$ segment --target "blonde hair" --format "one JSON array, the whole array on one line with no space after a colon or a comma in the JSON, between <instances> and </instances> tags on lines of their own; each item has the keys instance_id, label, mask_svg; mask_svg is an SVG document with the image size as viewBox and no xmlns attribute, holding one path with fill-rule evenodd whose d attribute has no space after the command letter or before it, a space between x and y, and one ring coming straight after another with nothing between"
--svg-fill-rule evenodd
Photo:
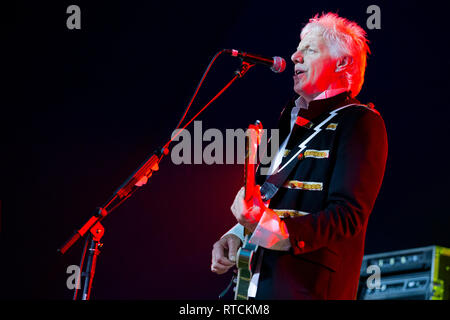
<instances>
[{"instance_id":1,"label":"blonde hair","mask_svg":"<svg viewBox=\"0 0 450 320\"><path fill-rule=\"evenodd\" d=\"M323 13L319 18L318 14L311 18L302 30L300 35L301 39L308 33L312 31L319 31L329 48L331 55L336 58L346 56L351 56L353 60L349 68L345 73L345 77L352 97L355 97L361 90L364 80L367 56L370 52L366 36L366 32L356 23L345 18L341 17L334 13Z\"/></svg>"}]
</instances>

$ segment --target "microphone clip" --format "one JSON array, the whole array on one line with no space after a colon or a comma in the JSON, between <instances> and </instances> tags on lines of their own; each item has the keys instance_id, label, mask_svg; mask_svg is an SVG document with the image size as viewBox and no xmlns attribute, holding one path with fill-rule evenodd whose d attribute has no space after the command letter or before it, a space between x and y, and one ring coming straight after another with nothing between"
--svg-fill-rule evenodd
<instances>
[{"instance_id":1,"label":"microphone clip","mask_svg":"<svg viewBox=\"0 0 450 320\"><path fill-rule=\"evenodd\" d=\"M242 78L245 74L251 67L255 66L255 64L250 63L241 59L241 63L240 70L236 70L234 73L240 78Z\"/></svg>"}]
</instances>

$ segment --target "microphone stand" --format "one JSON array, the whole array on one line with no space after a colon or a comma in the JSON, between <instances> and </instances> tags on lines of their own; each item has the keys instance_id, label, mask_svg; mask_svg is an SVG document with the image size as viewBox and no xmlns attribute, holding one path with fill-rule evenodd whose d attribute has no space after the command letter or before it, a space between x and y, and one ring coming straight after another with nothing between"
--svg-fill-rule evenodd
<instances>
[{"instance_id":1,"label":"microphone stand","mask_svg":"<svg viewBox=\"0 0 450 320\"><path fill-rule=\"evenodd\" d=\"M99 242L103 235L104 231L104 227L99 223L97 223L91 229L87 239L86 240L85 248L83 252L83 257L85 256L87 244L90 243L89 248L89 254L88 256L86 270L84 274L85 279L82 296L82 300L89 300L94 276L95 272L97 258L100 253L100 249L103 244ZM74 296L74 300L76 300L78 290L79 289L75 288Z\"/></svg>"},{"instance_id":2,"label":"microphone stand","mask_svg":"<svg viewBox=\"0 0 450 320\"><path fill-rule=\"evenodd\" d=\"M57 251L64 255L78 240L88 234L82 255L80 265L80 276L85 278L81 300L89 300L98 257L100 253L100 248L104 245L100 241L105 231L104 227L101 223L112 211L116 209L141 187L146 184L154 172L159 170L159 164L164 156L169 154L168 146L179 133L183 130L214 101L238 78L242 78L245 74L254 64L249 63L241 59L242 61L240 70L235 71L235 75L227 85L213 98L187 123L167 142L165 146L157 150L143 162L143 163L113 194L105 203L103 206L96 208L92 216L80 229L75 232L73 236L62 245ZM77 284L74 293L73 300L77 300L77 296L81 279L77 279ZM83 266L87 250L89 250L85 270L83 273Z\"/></svg>"}]
</instances>

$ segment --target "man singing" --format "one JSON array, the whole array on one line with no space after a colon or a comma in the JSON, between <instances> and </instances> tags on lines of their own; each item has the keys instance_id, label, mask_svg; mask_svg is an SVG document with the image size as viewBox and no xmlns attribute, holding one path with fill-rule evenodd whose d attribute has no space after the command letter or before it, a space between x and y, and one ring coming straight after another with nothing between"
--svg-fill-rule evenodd
<instances>
[{"instance_id":1,"label":"man singing","mask_svg":"<svg viewBox=\"0 0 450 320\"><path fill-rule=\"evenodd\" d=\"M239 223L213 245L211 271L222 275L235 265L236 253L244 238L244 227L253 233L249 242L259 246L248 295L257 299L356 299L367 224L383 179L387 155L387 136L383 119L374 108L360 104L355 98L363 85L367 54L370 53L365 31L355 23L330 12L311 19L301 32L299 45L291 58L294 64L294 90L298 95L283 111L279 123L281 147L268 168L268 175L261 174L263 167L259 167L257 180L264 196L265 183L271 182L277 191L269 197L271 201L263 201L258 187L251 204L244 202L243 188L239 192L230 208Z\"/></svg>"}]
</instances>

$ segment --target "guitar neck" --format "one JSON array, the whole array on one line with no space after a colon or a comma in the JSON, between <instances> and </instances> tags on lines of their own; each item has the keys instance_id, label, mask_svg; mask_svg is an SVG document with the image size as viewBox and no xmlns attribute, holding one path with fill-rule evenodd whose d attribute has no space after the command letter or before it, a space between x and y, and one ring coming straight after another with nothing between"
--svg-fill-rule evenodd
<instances>
[{"instance_id":1,"label":"guitar neck","mask_svg":"<svg viewBox=\"0 0 450 320\"><path fill-rule=\"evenodd\" d=\"M244 173L244 200L249 201L252 197L255 185L255 160L254 156L256 151L254 150L255 148L254 143L249 135L246 135L246 143Z\"/></svg>"},{"instance_id":2,"label":"guitar neck","mask_svg":"<svg viewBox=\"0 0 450 320\"><path fill-rule=\"evenodd\" d=\"M250 125L245 137L245 154L244 177L244 198L247 203L251 201L254 194L255 182L255 174L257 149L261 139L262 125L258 120L254 125ZM238 272L237 285L235 289L235 300L248 300L248 290L250 283L252 274L251 269L251 264L253 253L258 247L248 241L251 233L247 228L244 229L245 239L243 245L238 251L236 265L238 268Z\"/></svg>"},{"instance_id":3,"label":"guitar neck","mask_svg":"<svg viewBox=\"0 0 450 320\"><path fill-rule=\"evenodd\" d=\"M257 158L257 154L258 146L260 142L260 138L262 126L258 120L254 125L250 125L248 130L246 134L245 143L246 150L245 151L244 179L244 200L248 203L250 202L254 194L255 184L255 175ZM248 230L246 228L244 234L247 236L252 233Z\"/></svg>"}]
</instances>

